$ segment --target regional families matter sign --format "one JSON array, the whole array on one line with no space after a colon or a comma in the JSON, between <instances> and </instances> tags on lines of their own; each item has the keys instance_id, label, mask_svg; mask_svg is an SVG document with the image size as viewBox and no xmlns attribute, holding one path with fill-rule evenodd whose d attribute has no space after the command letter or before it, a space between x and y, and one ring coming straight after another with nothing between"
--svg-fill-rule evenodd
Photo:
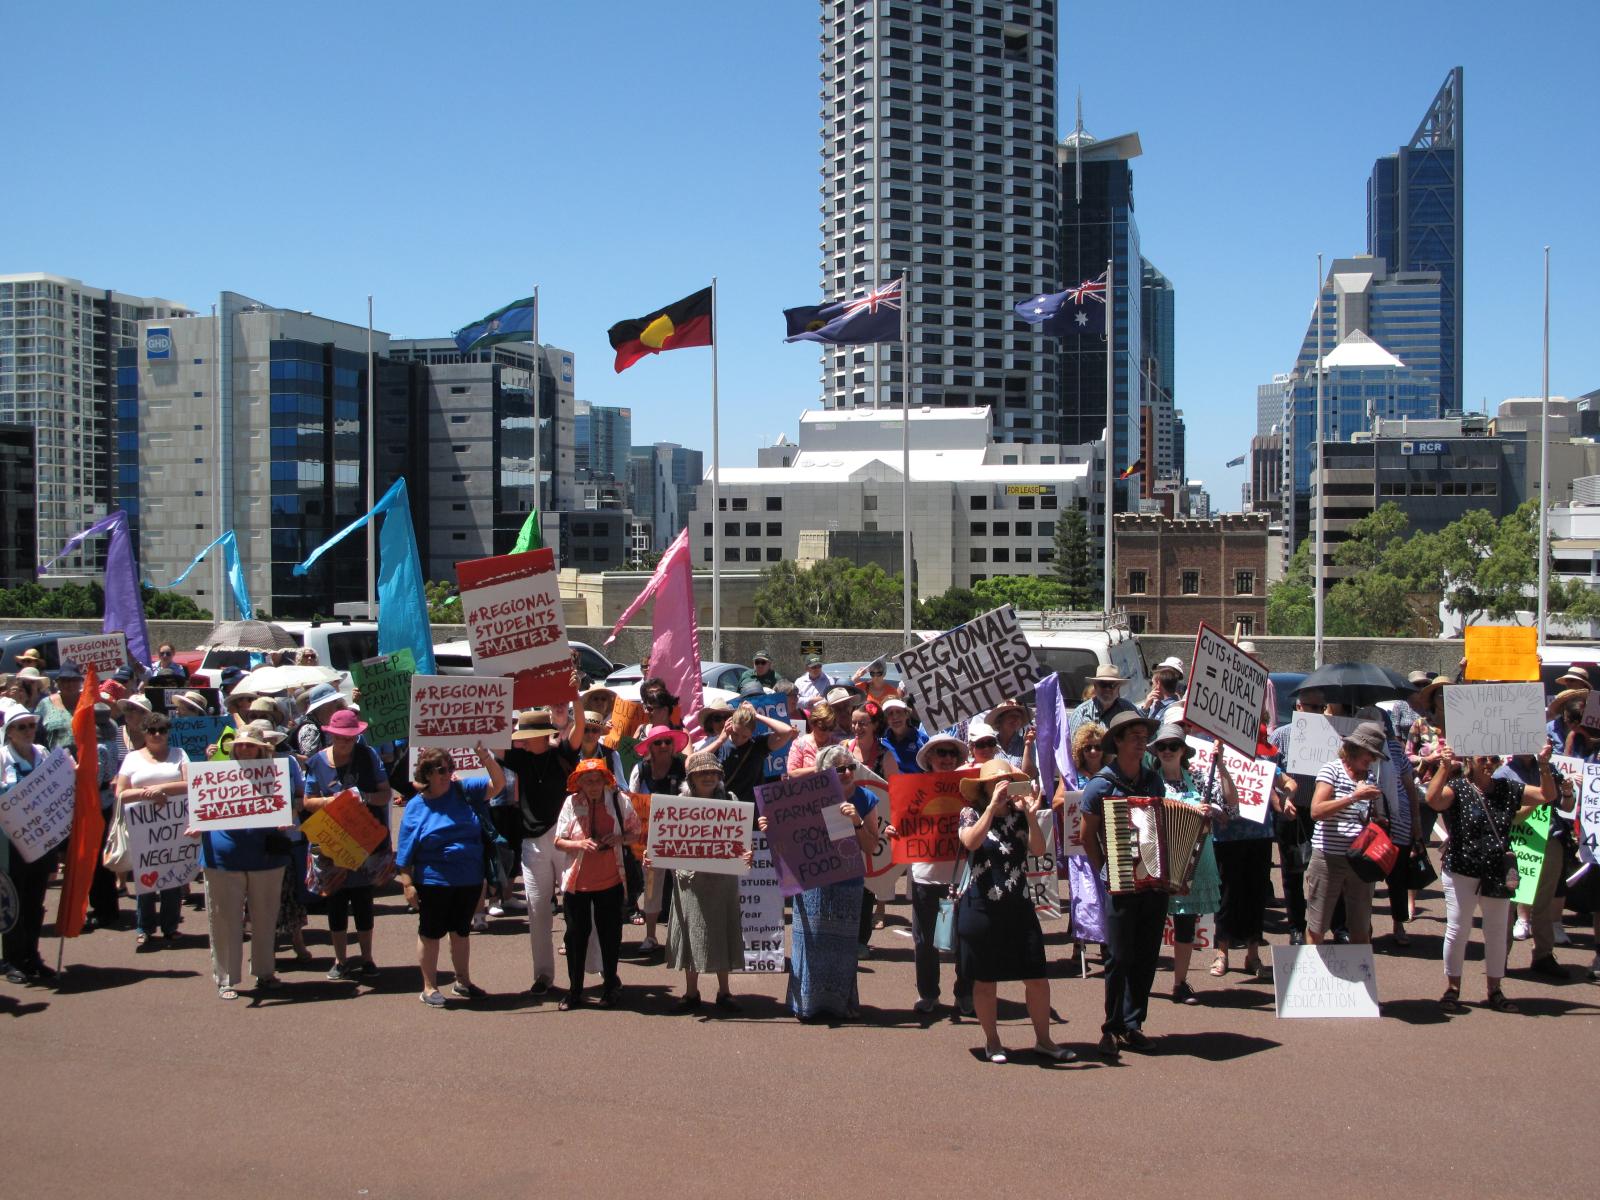
<instances>
[{"instance_id":1,"label":"regional families matter sign","mask_svg":"<svg viewBox=\"0 0 1600 1200\"><path fill-rule=\"evenodd\" d=\"M902 688L909 703L915 708L926 729L942 729L989 711L1003 700L1020 695L1035 685L1042 672L1019 626L1012 605L1006 605L976 617L949 632L893 656L903 675Z\"/></svg>"}]
</instances>

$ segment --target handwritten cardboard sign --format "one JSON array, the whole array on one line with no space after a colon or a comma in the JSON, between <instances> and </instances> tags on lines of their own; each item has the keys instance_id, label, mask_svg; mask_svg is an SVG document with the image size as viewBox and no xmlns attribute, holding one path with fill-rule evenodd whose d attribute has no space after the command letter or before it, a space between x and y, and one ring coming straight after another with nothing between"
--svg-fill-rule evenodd
<instances>
[{"instance_id":1,"label":"handwritten cardboard sign","mask_svg":"<svg viewBox=\"0 0 1600 1200\"><path fill-rule=\"evenodd\" d=\"M108 678L112 673L128 664L125 633L119 630L107 633L59 638L57 644L59 662L71 661L84 671L93 666L102 680Z\"/></svg>"},{"instance_id":2,"label":"handwritten cardboard sign","mask_svg":"<svg viewBox=\"0 0 1600 1200\"><path fill-rule=\"evenodd\" d=\"M1538 683L1480 683L1451 685L1443 688L1445 723L1445 739L1456 756L1462 758L1485 755L1537 754L1547 741L1543 687Z\"/></svg>"},{"instance_id":3,"label":"handwritten cardboard sign","mask_svg":"<svg viewBox=\"0 0 1600 1200\"><path fill-rule=\"evenodd\" d=\"M652 867L740 875L747 871L743 856L749 849L754 807L751 802L688 797L656 796L651 803L648 836L648 849Z\"/></svg>"},{"instance_id":4,"label":"handwritten cardboard sign","mask_svg":"<svg viewBox=\"0 0 1600 1200\"><path fill-rule=\"evenodd\" d=\"M940 637L906 649L893 657L903 676L902 690L927 729L939 729L987 712L1003 700L1030 690L1042 675L1033 652L1021 630L1011 604L977 616Z\"/></svg>"},{"instance_id":5,"label":"handwritten cardboard sign","mask_svg":"<svg viewBox=\"0 0 1600 1200\"><path fill-rule=\"evenodd\" d=\"M1315 777L1323 766L1337 758L1344 737L1353 732L1360 722L1354 718L1330 717L1319 714L1296 711L1292 716L1286 771L1292 775Z\"/></svg>"},{"instance_id":6,"label":"handwritten cardboard sign","mask_svg":"<svg viewBox=\"0 0 1600 1200\"><path fill-rule=\"evenodd\" d=\"M780 693L762 693L764 694L738 698L740 703L749 702L757 712L777 721L788 723L787 710L787 697ZM763 764L764 778L775 779L786 774L788 745L769 752ZM758 722L754 733L759 734L767 731L767 727Z\"/></svg>"},{"instance_id":7,"label":"handwritten cardboard sign","mask_svg":"<svg viewBox=\"0 0 1600 1200\"><path fill-rule=\"evenodd\" d=\"M356 789L346 789L333 798L328 805L308 817L300 827L310 842L339 867L354 870L360 868L371 854L377 850L388 834L387 827L374 817Z\"/></svg>"},{"instance_id":8,"label":"handwritten cardboard sign","mask_svg":"<svg viewBox=\"0 0 1600 1200\"><path fill-rule=\"evenodd\" d=\"M351 664L350 669L354 685L360 692L360 703L363 717L369 724L368 739L374 742L393 741L407 737L409 726L410 680L416 673L415 656L408 646L395 651Z\"/></svg>"},{"instance_id":9,"label":"handwritten cardboard sign","mask_svg":"<svg viewBox=\"0 0 1600 1200\"><path fill-rule=\"evenodd\" d=\"M1583 784L1577 793L1577 821L1573 832L1580 862L1588 865L1588 869L1597 869L1594 865L1600 856L1600 764L1584 764Z\"/></svg>"},{"instance_id":10,"label":"handwritten cardboard sign","mask_svg":"<svg viewBox=\"0 0 1600 1200\"><path fill-rule=\"evenodd\" d=\"M1261 717L1266 699L1269 675L1265 666L1203 622L1197 632L1190 678L1185 698L1184 724L1199 729L1252 759L1258 746Z\"/></svg>"},{"instance_id":11,"label":"handwritten cardboard sign","mask_svg":"<svg viewBox=\"0 0 1600 1200\"><path fill-rule=\"evenodd\" d=\"M1058 862L1062 873L1065 874L1065 863L1059 861L1069 857L1085 855L1083 832L1082 791L1062 789L1061 793L1062 803L1057 813L1061 834L1058 850Z\"/></svg>"},{"instance_id":12,"label":"handwritten cardboard sign","mask_svg":"<svg viewBox=\"0 0 1600 1200\"><path fill-rule=\"evenodd\" d=\"M617 750L633 746L636 734L645 721L645 712L642 705L637 701L618 698L612 705L609 721L610 727L600 741L609 749Z\"/></svg>"},{"instance_id":13,"label":"handwritten cardboard sign","mask_svg":"<svg viewBox=\"0 0 1600 1200\"><path fill-rule=\"evenodd\" d=\"M123 804L123 815L127 826L132 879L136 896L185 885L197 877L201 869L198 838L187 836L189 810L187 797L180 795L168 798L164 803L142 802Z\"/></svg>"},{"instance_id":14,"label":"handwritten cardboard sign","mask_svg":"<svg viewBox=\"0 0 1600 1200\"><path fill-rule=\"evenodd\" d=\"M894 861L904 863L950 862L956 860L960 852L958 836L960 811L966 805L959 792L960 779L977 777L978 771L972 770L895 775L889 782L890 822L900 835L893 843Z\"/></svg>"},{"instance_id":15,"label":"handwritten cardboard sign","mask_svg":"<svg viewBox=\"0 0 1600 1200\"><path fill-rule=\"evenodd\" d=\"M744 951L742 968L744 972L775 974L783 972L785 964L785 933L784 910L777 863L764 833L755 830L751 839L752 867L739 879L740 915Z\"/></svg>"},{"instance_id":16,"label":"handwritten cardboard sign","mask_svg":"<svg viewBox=\"0 0 1600 1200\"><path fill-rule=\"evenodd\" d=\"M1272 784L1277 768L1274 760L1248 758L1230 747L1223 746L1223 763L1235 785L1238 795L1239 816L1262 825L1269 819ZM1186 741L1194 753L1188 769L1203 784L1209 778L1217 744L1193 737L1187 737Z\"/></svg>"},{"instance_id":17,"label":"handwritten cardboard sign","mask_svg":"<svg viewBox=\"0 0 1600 1200\"><path fill-rule=\"evenodd\" d=\"M1534 627L1502 626L1469 626L1465 629L1466 681L1540 681L1537 651L1538 630Z\"/></svg>"},{"instance_id":18,"label":"handwritten cardboard sign","mask_svg":"<svg viewBox=\"0 0 1600 1200\"><path fill-rule=\"evenodd\" d=\"M0 797L0 826L13 848L28 862L34 862L67 838L70 830L74 806L74 763L64 750L58 748L40 761L29 775Z\"/></svg>"},{"instance_id":19,"label":"handwritten cardboard sign","mask_svg":"<svg viewBox=\"0 0 1600 1200\"><path fill-rule=\"evenodd\" d=\"M565 628L554 552L548 548L456 563L464 621L473 653L475 673L485 676L507 676L515 678L515 702L519 708L563 702L573 697L571 650Z\"/></svg>"},{"instance_id":20,"label":"handwritten cardboard sign","mask_svg":"<svg viewBox=\"0 0 1600 1200\"><path fill-rule=\"evenodd\" d=\"M783 892L787 895L841 881L865 877L864 857L856 838L853 823L848 822L848 837L831 837L823 809L836 809L846 798L836 770L828 770L760 785L754 790L757 811L768 819L767 837L780 866Z\"/></svg>"},{"instance_id":21,"label":"handwritten cardboard sign","mask_svg":"<svg viewBox=\"0 0 1600 1200\"><path fill-rule=\"evenodd\" d=\"M256 759L250 760L190 763L188 779L189 828L194 831L284 827L292 823L290 799L290 778L287 763L284 759Z\"/></svg>"},{"instance_id":22,"label":"handwritten cardboard sign","mask_svg":"<svg viewBox=\"0 0 1600 1200\"><path fill-rule=\"evenodd\" d=\"M514 681L505 677L477 677L412 675L410 682L410 745L414 748L435 748L448 749L471 746L481 739L491 750L502 752L511 748L514 724L513 699Z\"/></svg>"},{"instance_id":23,"label":"handwritten cardboard sign","mask_svg":"<svg viewBox=\"0 0 1600 1200\"><path fill-rule=\"evenodd\" d=\"M225 717L183 715L171 717L170 745L184 750L192 761L207 759L208 747L219 744L224 731L231 722Z\"/></svg>"},{"instance_id":24,"label":"handwritten cardboard sign","mask_svg":"<svg viewBox=\"0 0 1600 1200\"><path fill-rule=\"evenodd\" d=\"M1380 1017L1372 946L1327 944L1298 946L1276 945L1271 948L1277 1016L1281 1018L1337 1018Z\"/></svg>"},{"instance_id":25,"label":"handwritten cardboard sign","mask_svg":"<svg viewBox=\"0 0 1600 1200\"><path fill-rule=\"evenodd\" d=\"M1551 827L1552 814L1550 805L1539 805L1528 817L1513 822L1509 835L1511 849L1515 857L1519 875L1518 885L1512 899L1515 904L1530 904L1534 902L1543 865Z\"/></svg>"}]
</instances>

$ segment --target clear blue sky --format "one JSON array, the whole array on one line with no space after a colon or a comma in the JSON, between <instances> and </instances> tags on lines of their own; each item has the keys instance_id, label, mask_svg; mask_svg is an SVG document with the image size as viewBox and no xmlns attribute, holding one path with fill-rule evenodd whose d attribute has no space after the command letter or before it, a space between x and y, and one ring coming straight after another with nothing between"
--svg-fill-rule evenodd
<instances>
[{"instance_id":1,"label":"clear blue sky","mask_svg":"<svg viewBox=\"0 0 1600 1200\"><path fill-rule=\"evenodd\" d=\"M576 351L578 398L633 408L635 441L670 440L710 449L708 349L663 354L615 376L604 331L719 278L724 463L739 466L819 400L817 352L781 343L783 307L818 300L818 6L809 0L704 0L691 4L437 6L415 3L115 4L8 4L0 18L6 65L7 186L0 194L0 271L45 270L206 307L222 289L363 324L366 294L375 293L378 326L399 336L440 336L541 284L543 339ZM1315 294L1315 259L1364 251L1364 183L1374 158L1406 140L1451 66L1465 65L1466 274L1465 391L1469 406L1539 391L1541 246L1553 245L1552 392L1570 395L1600 387L1595 213L1600 202L1592 85L1600 6L1550 2L1514 12L1502 4L1348 0L1337 5L1132 3L1062 4L1061 121L1069 126L1078 87L1093 134L1141 133L1134 185L1144 250L1178 288L1177 397L1188 421L1190 475L1205 479L1220 507L1237 508L1242 471L1221 464L1248 447L1256 385L1292 364Z\"/></svg>"}]
</instances>

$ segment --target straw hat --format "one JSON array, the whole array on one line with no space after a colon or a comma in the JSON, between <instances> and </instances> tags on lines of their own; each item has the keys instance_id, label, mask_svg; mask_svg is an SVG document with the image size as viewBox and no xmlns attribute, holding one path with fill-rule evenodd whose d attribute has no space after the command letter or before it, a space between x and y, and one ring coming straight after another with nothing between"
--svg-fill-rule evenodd
<instances>
[{"instance_id":1,"label":"straw hat","mask_svg":"<svg viewBox=\"0 0 1600 1200\"><path fill-rule=\"evenodd\" d=\"M1029 781L1029 776L1003 759L996 759L981 765L976 776L959 780L959 787L962 797L970 804L975 804L981 796L986 796L989 792L991 784L997 779L1004 779L1010 781Z\"/></svg>"},{"instance_id":2,"label":"straw hat","mask_svg":"<svg viewBox=\"0 0 1600 1200\"><path fill-rule=\"evenodd\" d=\"M1554 682L1574 688L1588 689L1592 687L1592 682L1585 668L1578 666L1571 666Z\"/></svg>"},{"instance_id":3,"label":"straw hat","mask_svg":"<svg viewBox=\"0 0 1600 1200\"><path fill-rule=\"evenodd\" d=\"M541 740L552 737L557 733L551 710L545 706L527 710L518 715L515 729L512 735L512 742Z\"/></svg>"},{"instance_id":4,"label":"straw hat","mask_svg":"<svg viewBox=\"0 0 1600 1200\"><path fill-rule=\"evenodd\" d=\"M240 745L251 745L270 752L276 749L276 745L265 737L262 731L247 724L243 729L236 731L231 743L234 748Z\"/></svg>"},{"instance_id":5,"label":"straw hat","mask_svg":"<svg viewBox=\"0 0 1600 1200\"><path fill-rule=\"evenodd\" d=\"M1418 703L1422 705L1425 711L1433 709L1438 690L1452 682L1449 678L1441 675L1434 678L1432 682L1421 688L1418 693Z\"/></svg>"},{"instance_id":6,"label":"straw hat","mask_svg":"<svg viewBox=\"0 0 1600 1200\"><path fill-rule=\"evenodd\" d=\"M996 725L1003 716L1010 714L1019 716L1025 719L1028 714L1026 708L1018 698L1005 698L987 713L987 722L992 726Z\"/></svg>"},{"instance_id":7,"label":"straw hat","mask_svg":"<svg viewBox=\"0 0 1600 1200\"><path fill-rule=\"evenodd\" d=\"M1563 690L1551 701L1546 711L1547 720L1554 720L1567 705L1575 701L1582 702L1586 701L1590 689L1574 687Z\"/></svg>"},{"instance_id":8,"label":"straw hat","mask_svg":"<svg viewBox=\"0 0 1600 1200\"><path fill-rule=\"evenodd\" d=\"M932 771L931 752L939 746L948 745L956 747L964 759L968 753L966 743L959 738L947 733L938 733L929 738L925 744L917 751L916 763L924 771Z\"/></svg>"},{"instance_id":9,"label":"straw hat","mask_svg":"<svg viewBox=\"0 0 1600 1200\"><path fill-rule=\"evenodd\" d=\"M193 689L175 694L171 698L171 702L174 706L181 705L192 710L195 714L204 715L208 713L209 707L205 695Z\"/></svg>"},{"instance_id":10,"label":"straw hat","mask_svg":"<svg viewBox=\"0 0 1600 1200\"><path fill-rule=\"evenodd\" d=\"M1115 664L1107 663L1098 667L1091 680L1103 682L1108 681L1122 684L1128 682L1127 677L1123 675Z\"/></svg>"},{"instance_id":11,"label":"straw hat","mask_svg":"<svg viewBox=\"0 0 1600 1200\"><path fill-rule=\"evenodd\" d=\"M686 775L691 776L704 773L714 773L720 776L723 772L722 764L714 752L702 750L691 755L688 759L686 769Z\"/></svg>"}]
</instances>

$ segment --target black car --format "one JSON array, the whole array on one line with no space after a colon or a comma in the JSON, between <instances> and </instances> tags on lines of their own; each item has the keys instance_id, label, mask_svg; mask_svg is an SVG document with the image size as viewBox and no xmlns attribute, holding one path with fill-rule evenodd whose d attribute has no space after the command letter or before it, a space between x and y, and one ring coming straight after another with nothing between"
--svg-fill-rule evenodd
<instances>
[{"instance_id":1,"label":"black car","mask_svg":"<svg viewBox=\"0 0 1600 1200\"><path fill-rule=\"evenodd\" d=\"M56 676L60 665L57 644L60 637L68 636L58 632L32 631L0 633L0 674L14 674L25 665L18 661L18 656L30 649L37 649L44 658L43 672L52 677Z\"/></svg>"}]
</instances>

